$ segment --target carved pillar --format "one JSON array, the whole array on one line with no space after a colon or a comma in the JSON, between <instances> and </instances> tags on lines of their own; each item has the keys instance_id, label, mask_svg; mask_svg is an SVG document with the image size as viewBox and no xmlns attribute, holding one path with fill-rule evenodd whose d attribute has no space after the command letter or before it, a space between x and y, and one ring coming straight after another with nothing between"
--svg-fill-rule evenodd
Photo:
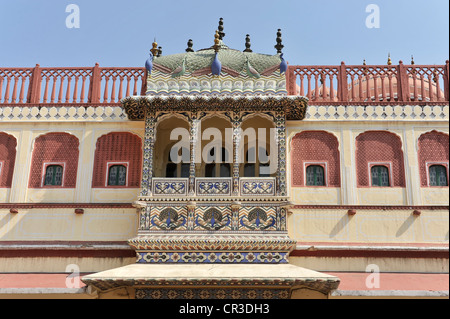
<instances>
[{"instance_id":1,"label":"carved pillar","mask_svg":"<svg viewBox=\"0 0 450 319\"><path fill-rule=\"evenodd\" d=\"M232 191L233 196L239 196L239 189L240 167L240 163L243 159L240 158L240 153L241 131L241 121L239 112L235 111L233 114L233 171L233 193Z\"/></svg>"},{"instance_id":2,"label":"carved pillar","mask_svg":"<svg viewBox=\"0 0 450 319\"><path fill-rule=\"evenodd\" d=\"M190 165L189 188L189 195L194 197L195 193L195 181L196 175L197 151L198 143L202 141L198 137L202 134L199 130L199 126L200 120L198 120L196 114L192 114L189 123L190 121Z\"/></svg>"},{"instance_id":3,"label":"carved pillar","mask_svg":"<svg viewBox=\"0 0 450 319\"><path fill-rule=\"evenodd\" d=\"M276 118L276 139L278 147L278 159L277 182L278 186L277 191L278 196L287 196L286 166L286 117L285 110L280 108L276 113L275 120Z\"/></svg>"},{"instance_id":4,"label":"carved pillar","mask_svg":"<svg viewBox=\"0 0 450 319\"><path fill-rule=\"evenodd\" d=\"M146 197L152 195L152 188L153 166L153 153L155 141L156 133L155 129L156 125L155 114L154 112L146 111L145 124L144 148L143 153L143 166L141 188L141 195L139 196Z\"/></svg>"}]
</instances>

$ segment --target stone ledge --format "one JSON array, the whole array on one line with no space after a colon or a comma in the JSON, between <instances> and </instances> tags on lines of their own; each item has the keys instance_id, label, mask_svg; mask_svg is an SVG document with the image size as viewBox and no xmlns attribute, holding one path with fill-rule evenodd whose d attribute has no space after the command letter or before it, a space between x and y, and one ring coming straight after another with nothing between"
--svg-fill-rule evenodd
<instances>
[{"instance_id":1,"label":"stone ledge","mask_svg":"<svg viewBox=\"0 0 450 319\"><path fill-rule=\"evenodd\" d=\"M147 265L134 264L123 267L85 276L81 279L83 283L91 286L101 292L105 292L122 287L143 288L194 288L208 289L220 287L244 289L253 288L287 289L291 291L305 288L319 292L325 295L338 288L340 282L339 278L288 264L268 265L255 265L251 267L231 264L221 265L214 264L210 265L195 264L191 265L173 265L157 264Z\"/></svg>"}]
</instances>

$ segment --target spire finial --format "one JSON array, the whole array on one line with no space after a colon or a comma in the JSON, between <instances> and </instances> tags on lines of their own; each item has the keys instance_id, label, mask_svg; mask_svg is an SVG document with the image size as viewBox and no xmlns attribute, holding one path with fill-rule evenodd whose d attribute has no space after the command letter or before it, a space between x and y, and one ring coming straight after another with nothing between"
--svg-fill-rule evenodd
<instances>
[{"instance_id":1,"label":"spire finial","mask_svg":"<svg viewBox=\"0 0 450 319\"><path fill-rule=\"evenodd\" d=\"M388 65L392 65L392 62L390 52L388 55Z\"/></svg>"},{"instance_id":2,"label":"spire finial","mask_svg":"<svg viewBox=\"0 0 450 319\"><path fill-rule=\"evenodd\" d=\"M216 30L214 42L214 49L216 53L219 51L220 47L220 37L219 32L220 31Z\"/></svg>"},{"instance_id":3,"label":"spire finial","mask_svg":"<svg viewBox=\"0 0 450 319\"><path fill-rule=\"evenodd\" d=\"M223 20L223 18L220 18L219 23L218 29L219 37L220 41L221 39L222 41L225 36L225 33L222 31L224 30L223 23L224 25Z\"/></svg>"},{"instance_id":4,"label":"spire finial","mask_svg":"<svg viewBox=\"0 0 450 319\"><path fill-rule=\"evenodd\" d=\"M412 54L411 59L411 65L415 65L414 57Z\"/></svg>"},{"instance_id":5,"label":"spire finial","mask_svg":"<svg viewBox=\"0 0 450 319\"><path fill-rule=\"evenodd\" d=\"M245 41L245 45L246 49L242 52L254 52L251 49L250 35L248 34L247 33Z\"/></svg>"},{"instance_id":6,"label":"spire finial","mask_svg":"<svg viewBox=\"0 0 450 319\"><path fill-rule=\"evenodd\" d=\"M194 52L193 48L192 50L193 44L193 40L191 39L189 39L187 43L188 49L187 47L186 52Z\"/></svg>"},{"instance_id":7,"label":"spire finial","mask_svg":"<svg viewBox=\"0 0 450 319\"><path fill-rule=\"evenodd\" d=\"M281 29L278 29L276 41L278 43L275 46L276 50L277 48L277 53L280 54L282 53L282 48L283 50L284 46L282 43L282 36Z\"/></svg>"},{"instance_id":8,"label":"spire finial","mask_svg":"<svg viewBox=\"0 0 450 319\"><path fill-rule=\"evenodd\" d=\"M155 57L158 56L159 51L158 48L158 43L156 42L156 38L155 38L153 43L152 45L152 49L150 50Z\"/></svg>"}]
</instances>

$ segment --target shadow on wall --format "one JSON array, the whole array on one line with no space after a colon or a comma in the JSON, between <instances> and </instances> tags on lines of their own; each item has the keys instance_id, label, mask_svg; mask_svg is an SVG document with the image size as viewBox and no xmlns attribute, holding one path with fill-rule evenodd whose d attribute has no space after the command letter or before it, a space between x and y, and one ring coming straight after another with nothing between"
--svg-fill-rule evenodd
<instances>
[{"instance_id":1,"label":"shadow on wall","mask_svg":"<svg viewBox=\"0 0 450 319\"><path fill-rule=\"evenodd\" d=\"M400 227L397 232L396 235L396 237L401 237L413 224L417 218L416 216L410 215L404 222Z\"/></svg>"},{"instance_id":2,"label":"shadow on wall","mask_svg":"<svg viewBox=\"0 0 450 319\"><path fill-rule=\"evenodd\" d=\"M331 231L329 237L332 238L333 238L339 234L342 230L346 228L350 220L350 217L347 215L349 214L345 214L338 222Z\"/></svg>"}]
</instances>

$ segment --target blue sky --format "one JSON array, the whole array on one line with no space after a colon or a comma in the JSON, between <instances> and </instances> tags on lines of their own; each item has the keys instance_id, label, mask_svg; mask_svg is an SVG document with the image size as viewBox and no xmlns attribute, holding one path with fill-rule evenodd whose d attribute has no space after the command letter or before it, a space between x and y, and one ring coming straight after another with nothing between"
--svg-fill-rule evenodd
<instances>
[{"instance_id":1,"label":"blue sky","mask_svg":"<svg viewBox=\"0 0 450 319\"><path fill-rule=\"evenodd\" d=\"M223 41L232 48L244 50L245 34L251 34L252 48L254 52L273 54L277 29L282 28L285 56L291 65L335 65L345 60L346 64L361 64L364 58L368 64L385 64L390 51L394 64L401 60L408 64L413 54L417 64L444 64L449 57L449 0L240 0L107 0L0 0L0 67L30 67L38 63L43 67L66 66L92 66L97 62L103 67L126 66L143 66L154 38L163 48L163 55L185 52L187 39L193 39L195 50L211 46L219 18L223 16L226 36ZM366 8L371 3L380 7L380 28L370 29L366 27ZM66 6L70 4L76 4L80 9L80 28L66 28Z\"/></svg>"}]
</instances>

